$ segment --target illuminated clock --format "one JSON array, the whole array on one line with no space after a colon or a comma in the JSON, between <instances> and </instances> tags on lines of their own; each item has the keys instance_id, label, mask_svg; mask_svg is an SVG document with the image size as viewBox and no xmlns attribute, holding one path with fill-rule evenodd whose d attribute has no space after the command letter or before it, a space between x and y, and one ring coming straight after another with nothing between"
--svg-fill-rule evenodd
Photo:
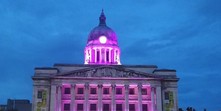
<instances>
[{"instance_id":1,"label":"illuminated clock","mask_svg":"<svg viewBox=\"0 0 221 111\"><path fill-rule=\"evenodd\" d=\"M99 40L101 44L105 44L107 41L107 40L106 36L101 36L100 35Z\"/></svg>"}]
</instances>

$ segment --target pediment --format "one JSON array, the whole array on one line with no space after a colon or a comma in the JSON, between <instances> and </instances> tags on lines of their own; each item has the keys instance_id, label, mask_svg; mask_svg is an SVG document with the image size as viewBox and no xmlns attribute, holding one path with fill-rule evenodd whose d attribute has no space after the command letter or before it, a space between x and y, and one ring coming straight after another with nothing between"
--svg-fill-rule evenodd
<instances>
[{"instance_id":1,"label":"pediment","mask_svg":"<svg viewBox=\"0 0 221 111\"><path fill-rule=\"evenodd\" d=\"M58 74L57 76L70 77L105 77L122 78L145 78L150 77L148 78L152 77L156 78L157 76L157 75L146 73L136 71L124 68L125 67L113 66L100 66L98 67L88 68L77 70L72 71Z\"/></svg>"}]
</instances>

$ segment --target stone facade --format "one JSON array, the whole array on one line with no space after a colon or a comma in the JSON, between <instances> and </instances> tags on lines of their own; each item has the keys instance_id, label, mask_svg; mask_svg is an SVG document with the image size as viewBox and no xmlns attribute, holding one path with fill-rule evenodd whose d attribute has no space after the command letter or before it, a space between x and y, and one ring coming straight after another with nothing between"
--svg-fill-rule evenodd
<instances>
[{"instance_id":1,"label":"stone facade","mask_svg":"<svg viewBox=\"0 0 221 111\"><path fill-rule=\"evenodd\" d=\"M143 66L116 65L110 65L106 66L102 65L82 65L60 64L56 64L51 68L35 68L35 74L33 77L34 84L33 101L33 111L82 111L93 111L93 107L95 111L120 111L122 106L122 111L177 111L178 107L177 96L177 83L178 79L176 76L176 70L160 70L155 66Z\"/></svg>"},{"instance_id":2,"label":"stone facade","mask_svg":"<svg viewBox=\"0 0 221 111\"><path fill-rule=\"evenodd\" d=\"M84 65L62 64L56 64L52 67L35 68L35 73L33 77L33 111L178 111L177 88L177 83L179 79L177 78L175 70L161 69L154 65L121 65L120 58L120 49L118 45L116 33L113 30L106 26L106 18L102 10L99 25L92 30L90 34L84 51L85 55Z\"/></svg>"}]
</instances>

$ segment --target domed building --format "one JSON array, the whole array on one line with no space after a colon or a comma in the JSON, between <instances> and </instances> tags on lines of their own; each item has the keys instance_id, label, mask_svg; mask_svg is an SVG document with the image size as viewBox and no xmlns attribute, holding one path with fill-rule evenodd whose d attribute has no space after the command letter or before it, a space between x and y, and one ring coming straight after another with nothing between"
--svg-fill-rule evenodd
<instances>
[{"instance_id":1,"label":"domed building","mask_svg":"<svg viewBox=\"0 0 221 111\"><path fill-rule=\"evenodd\" d=\"M88 38L87 44L85 48L85 64L94 64L111 65L120 65L120 49L118 45L117 36L115 32L110 28L106 25L106 18L104 14L103 9L102 12L99 18L99 25L93 29L92 30L89 35Z\"/></svg>"},{"instance_id":2,"label":"domed building","mask_svg":"<svg viewBox=\"0 0 221 111\"><path fill-rule=\"evenodd\" d=\"M155 65L122 65L120 61L120 56L121 52L118 43L116 34L106 23L106 16L102 10L99 20L98 26L92 29L88 36L87 43L84 52L85 57L84 64L55 64L51 67L39 67L35 68L35 73L32 78L33 82L33 106L32 111L177 111L178 109L177 89L178 87L177 83L179 79L176 75L176 70L166 69L160 69Z\"/></svg>"}]
</instances>

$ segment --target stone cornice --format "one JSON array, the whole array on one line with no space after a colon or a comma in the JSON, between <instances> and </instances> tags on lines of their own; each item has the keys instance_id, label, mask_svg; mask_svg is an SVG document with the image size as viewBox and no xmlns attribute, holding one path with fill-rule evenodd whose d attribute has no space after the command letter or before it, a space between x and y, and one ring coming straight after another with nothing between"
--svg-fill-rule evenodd
<instances>
[{"instance_id":1,"label":"stone cornice","mask_svg":"<svg viewBox=\"0 0 221 111\"><path fill-rule=\"evenodd\" d=\"M42 74L36 75L31 78L34 80L38 80L57 79L66 79L70 78L71 79L88 79L93 78L91 79L96 79L96 78L109 80L112 79L138 79L149 80L156 79L154 80L172 81L176 81L180 80L178 79L175 73L171 74L170 73L166 75L161 74L157 74L153 73L142 72L124 67L117 65L95 65L97 66L90 67L86 67L82 69L75 70L66 72L61 72L60 74L58 70L57 73L51 74ZM174 70L167 70L171 72L176 71ZM56 69L58 68L52 68L52 70ZM86 66L88 65L83 65ZM159 71L161 71L160 69Z\"/></svg>"},{"instance_id":2,"label":"stone cornice","mask_svg":"<svg viewBox=\"0 0 221 111\"><path fill-rule=\"evenodd\" d=\"M92 67L105 66L105 65L94 65L80 64L67 64L57 63L53 65L55 66L53 67L60 67L58 66L66 67L64 66L71 67L73 66L74 67ZM155 65L106 65L107 66L121 67L130 68L159 68Z\"/></svg>"},{"instance_id":3,"label":"stone cornice","mask_svg":"<svg viewBox=\"0 0 221 111\"><path fill-rule=\"evenodd\" d=\"M81 69L68 72L60 73L57 75L55 76L61 76L78 77L109 77L126 78L147 78L145 77L152 78L160 78L160 76L153 74L141 72L129 69L127 69L123 67L107 66L97 66L99 67L89 68Z\"/></svg>"}]
</instances>

